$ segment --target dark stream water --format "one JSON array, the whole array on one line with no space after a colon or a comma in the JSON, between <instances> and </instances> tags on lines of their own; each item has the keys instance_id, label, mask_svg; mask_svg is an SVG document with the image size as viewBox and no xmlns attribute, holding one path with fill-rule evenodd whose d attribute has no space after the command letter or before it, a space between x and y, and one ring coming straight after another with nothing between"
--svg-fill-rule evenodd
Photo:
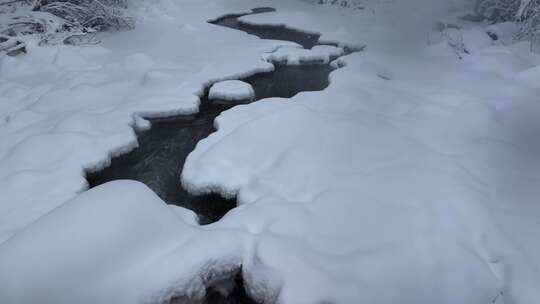
<instances>
[{"instance_id":1,"label":"dark stream water","mask_svg":"<svg viewBox=\"0 0 540 304\"><path fill-rule=\"evenodd\" d=\"M197 114L148 119L153 123L149 130L137 131L139 147L126 154L113 158L109 167L97 172L87 172L87 179L91 188L113 180L122 179L131 179L143 182L159 195L165 202L191 209L198 215L200 224L207 224L217 221L226 213L237 206L235 199L226 199L216 194L193 196L182 188L180 178L185 160L189 153L193 151L197 143L215 131L213 124L215 118L222 112L236 105L235 103L209 101L208 96L209 87L201 98L201 106ZM329 75L333 68L328 64L311 63L298 66L290 66L276 65L275 71L260 73L239 80L251 84L255 92L255 101L270 97L280 97L289 98L302 91L321 91L329 85ZM309 49L318 43L319 35L300 32L283 27L247 25L238 21L238 17L249 14L235 14L216 19L210 23L243 31L267 39L276 39L296 42ZM248 297L244 291L242 277L239 275L234 278L234 289L227 297L216 292L210 287L204 303L221 304L249 304L255 302ZM274 11L270 8L253 9L252 14ZM348 54L354 50L347 50Z\"/></svg>"}]
</instances>

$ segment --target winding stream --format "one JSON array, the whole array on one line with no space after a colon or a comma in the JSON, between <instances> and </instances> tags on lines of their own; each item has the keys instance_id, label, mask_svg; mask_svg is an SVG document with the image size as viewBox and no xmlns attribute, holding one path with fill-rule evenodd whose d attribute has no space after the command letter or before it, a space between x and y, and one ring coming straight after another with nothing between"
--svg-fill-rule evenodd
<instances>
[{"instance_id":1,"label":"winding stream","mask_svg":"<svg viewBox=\"0 0 540 304\"><path fill-rule=\"evenodd\" d=\"M222 112L236 105L232 103L216 103L209 100L208 95L209 87L201 97L201 105L198 113L190 115L182 115L160 118L148 118L153 125L149 130L137 131L139 147L126 154L113 158L109 167L97 172L87 172L87 179L91 188L113 180L122 179L137 180L144 183L159 195L165 202L193 210L198 215L200 224L207 224L217 221L230 210L237 206L236 199L226 199L216 194L193 196L183 189L180 182L180 177L186 157L194 150L197 143L215 131L213 121ZM333 69L329 64L311 63L298 66L290 66L275 64L275 71L259 73L249 77L239 79L252 85L255 92L255 101L270 97L290 98L300 92L324 90L329 84L329 75ZM275 11L271 8L258 8L247 14L231 14L208 22L218 25L240 30L264 39L275 39L295 42L307 49L317 45L320 35L293 30L282 26L267 26L251 25L238 21L239 16ZM236 303L256 303L247 297L243 287L242 277L238 275L235 279L234 290L227 296L222 296L209 287L207 298L204 302L213 304ZM345 49L345 53L350 53L356 50Z\"/></svg>"}]
</instances>

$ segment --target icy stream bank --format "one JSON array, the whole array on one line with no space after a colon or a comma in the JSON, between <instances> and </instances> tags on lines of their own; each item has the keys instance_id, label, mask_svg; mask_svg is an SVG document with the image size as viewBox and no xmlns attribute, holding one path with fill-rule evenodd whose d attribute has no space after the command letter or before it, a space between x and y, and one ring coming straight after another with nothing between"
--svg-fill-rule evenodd
<instances>
[{"instance_id":1,"label":"icy stream bank","mask_svg":"<svg viewBox=\"0 0 540 304\"><path fill-rule=\"evenodd\" d=\"M0 211L0 303L103 303L230 303L253 299L258 303L385 303L462 303L533 303L538 299L539 211L540 184L536 135L538 111L536 78L539 62L522 47L497 45L483 33L483 24L464 31L464 42L472 53L459 61L444 41L426 47L421 39L408 52L402 37L395 37L402 22L392 26L386 21L394 15L393 4L349 14L300 1L271 1L279 11L243 17L239 21L308 30L321 34L321 40L370 45L364 52L336 60L346 66L330 74L330 85L322 91L301 93L289 99L271 98L221 112L212 123L217 130L198 142L184 164L182 180L193 193L219 192L238 199L239 206L212 225L200 226L193 211L167 204L144 184L132 181L108 182L88 191L83 168L105 167L121 148L137 146L137 136L131 126L150 127L142 118L196 113L205 88L215 83L275 70L271 62L301 66L317 51L336 46L317 46L307 50L292 42L261 39L243 32L208 23L211 18L255 6L253 0L163 1L170 5L140 12L142 25L131 32L114 35L97 48L39 48L23 57L2 59L0 120L0 191L4 196ZM213 298L226 289L231 296ZM521 82L524 75L530 80L531 88ZM242 280L232 280L240 272Z\"/></svg>"},{"instance_id":2,"label":"icy stream bank","mask_svg":"<svg viewBox=\"0 0 540 304\"><path fill-rule=\"evenodd\" d=\"M205 193L201 195L191 195L180 185L180 178L185 159L199 141L215 131L214 120L219 114L236 105L231 103L210 101L208 95L209 88L207 86L201 99L201 105L197 114L150 119L152 126L149 130L137 131L139 148L113 159L110 166L98 172L90 172L87 177L90 186L94 187L112 180L123 179L131 179L143 182L153 190L166 202L193 210L198 215L200 224L207 224L219 220L223 215L236 206L236 200L233 193L226 198L213 193ZM255 93L254 101L272 97L290 98L303 91L319 91L325 89L329 83L328 76L335 68L328 62L339 57L335 54L343 55L354 50L344 51L337 47L333 47L326 52L307 52L300 64L287 65L282 63L285 56L280 56L275 63L270 55L268 60L274 63L275 71L260 73L240 79L252 86ZM211 23L244 31L261 37L295 41L303 45L312 47L318 36L293 30L288 30L283 27L263 26L254 27L237 21L239 17L247 14L235 14L217 19ZM254 9L252 14L268 12L270 8ZM291 56L295 56L298 52L290 52ZM218 193L222 189L211 189Z\"/></svg>"}]
</instances>

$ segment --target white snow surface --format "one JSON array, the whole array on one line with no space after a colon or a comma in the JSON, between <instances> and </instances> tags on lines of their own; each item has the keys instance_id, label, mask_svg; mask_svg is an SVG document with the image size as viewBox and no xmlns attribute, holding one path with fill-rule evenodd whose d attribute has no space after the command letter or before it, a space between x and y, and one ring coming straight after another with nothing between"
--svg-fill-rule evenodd
<instances>
[{"instance_id":1,"label":"white snow surface","mask_svg":"<svg viewBox=\"0 0 540 304\"><path fill-rule=\"evenodd\" d=\"M540 169L539 123L540 57L530 53L527 43L504 44L484 38L485 26L465 24L460 33L471 52L460 61L444 39L430 44L399 34L400 22L393 22L390 1L367 10L350 12L293 1L161 1L159 5L138 5L139 23L134 31L108 35L101 46L30 48L28 56L0 58L0 240L0 303L158 303L178 294L201 298L205 285L242 265L248 292L257 298L280 303L435 303L439 304L536 303L540 297ZM105 166L110 157L137 145L132 126L147 127L140 116L195 111L202 88L211 83L272 68L266 55L282 51L292 61L300 51L283 42L264 40L204 22L221 14L244 11L257 6L274 6L279 12L242 18L254 23L281 24L322 34L321 40L368 46L364 51L338 59L345 67L332 73L330 86L325 91L302 93L289 100L275 98L236 107L217 117L217 132L200 142L185 164L182 181L192 192L219 191L228 196L238 195L241 205L216 223L202 228L195 225L192 212L168 207L142 184L125 181L113 182L85 192L84 168Z\"/></svg>"},{"instance_id":2,"label":"white snow surface","mask_svg":"<svg viewBox=\"0 0 540 304\"><path fill-rule=\"evenodd\" d=\"M212 100L235 101L251 101L255 96L255 92L250 84L242 81L236 80L227 80L212 85L209 92L209 99Z\"/></svg>"}]
</instances>

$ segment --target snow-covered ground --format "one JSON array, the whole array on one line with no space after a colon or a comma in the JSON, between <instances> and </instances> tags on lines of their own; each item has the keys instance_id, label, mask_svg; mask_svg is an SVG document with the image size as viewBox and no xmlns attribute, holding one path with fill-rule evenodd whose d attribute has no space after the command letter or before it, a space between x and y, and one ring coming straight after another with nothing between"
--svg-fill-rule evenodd
<instances>
[{"instance_id":1,"label":"snow-covered ground","mask_svg":"<svg viewBox=\"0 0 540 304\"><path fill-rule=\"evenodd\" d=\"M177 295L201 297L205 285L242 266L247 290L255 299L297 304L310 303L536 303L540 297L540 167L539 118L540 56L530 54L527 43L504 44L508 39L491 40L483 25L464 23L461 31L409 36L387 1L357 12L287 0L162 1L133 8L139 18L136 30L108 35L99 46L71 47L30 47L26 56L0 58L0 243L0 303L155 303ZM211 82L273 69L264 59L300 61L304 53L287 42L268 41L204 22L223 14L246 11L256 6L274 6L278 12L242 17L243 22L283 25L322 33L321 40L367 46L364 51L338 59L345 67L332 73L330 88L321 92L302 93L285 102L277 98L239 106L223 113L216 122L218 131L199 143L186 162L181 181L196 193L219 188L225 195L238 194L241 205L215 224L199 228L188 210L167 206L144 185L134 182L113 182L85 192L84 168L105 166L110 157L137 145L132 127L149 127L141 117L196 111L200 91ZM447 39L461 41L468 53L459 58ZM336 50L326 47L307 53L327 56ZM504 36L509 28L490 29Z\"/></svg>"}]
</instances>

